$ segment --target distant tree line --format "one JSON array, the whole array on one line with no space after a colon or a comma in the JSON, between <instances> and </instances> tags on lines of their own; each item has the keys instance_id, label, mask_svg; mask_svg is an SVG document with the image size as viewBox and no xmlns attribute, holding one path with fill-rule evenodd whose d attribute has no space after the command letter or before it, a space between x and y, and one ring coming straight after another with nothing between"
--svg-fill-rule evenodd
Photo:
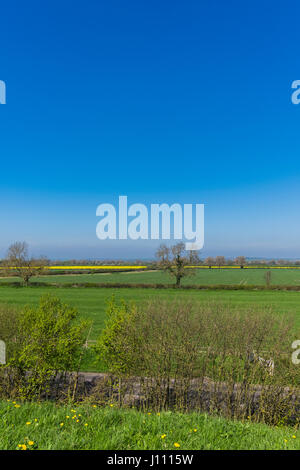
<instances>
[{"instance_id":1,"label":"distant tree line","mask_svg":"<svg viewBox=\"0 0 300 470\"><path fill-rule=\"evenodd\" d=\"M300 266L300 260L272 259L271 260L257 259L248 259L244 256L238 256L233 259L227 258L221 255L215 257L209 256L205 259L201 259L198 251L186 251L184 242L178 243L170 247L164 244L160 245L156 253L156 261L146 261L138 259L134 261L125 260L92 260L88 259L80 260L73 259L69 260L49 260L45 257L41 256L37 258L30 257L28 253L28 246L26 242L15 242L9 248L7 252L6 258L0 261L0 265L1 271L5 271L6 275L20 277L23 281L25 285L28 285L31 278L41 274L45 274L49 266L82 266L86 265L99 266L100 270L102 265L121 266L131 265L140 266L145 266L149 269L160 269L165 271L175 278L175 286L180 287L182 277L190 276L195 274L195 270L189 269L193 266L206 266L210 268L215 267L237 266L242 269L246 266L271 267L274 266ZM271 280L271 271L265 275L267 285L269 285Z\"/></svg>"},{"instance_id":2,"label":"distant tree line","mask_svg":"<svg viewBox=\"0 0 300 470\"><path fill-rule=\"evenodd\" d=\"M223 257L225 256L220 256L212 257L210 256L203 260L200 260L200 264L211 267L216 266L220 267L223 266L238 266L243 269L246 266L271 267L282 266L291 267L296 266L300 266L300 260L276 259L267 260L265 259L248 259L244 256L238 256L234 259L228 258Z\"/></svg>"}]
</instances>

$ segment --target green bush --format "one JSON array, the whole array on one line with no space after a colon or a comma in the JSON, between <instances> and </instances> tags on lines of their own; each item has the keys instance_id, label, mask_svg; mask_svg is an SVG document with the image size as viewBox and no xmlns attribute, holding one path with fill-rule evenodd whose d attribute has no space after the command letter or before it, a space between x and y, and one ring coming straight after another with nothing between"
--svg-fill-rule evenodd
<instances>
[{"instance_id":1,"label":"green bush","mask_svg":"<svg viewBox=\"0 0 300 470\"><path fill-rule=\"evenodd\" d=\"M10 392L23 399L29 399L39 397L47 393L51 380L59 374L68 371L75 371L79 369L85 338L85 333L88 323L77 319L77 312L74 308L62 303L58 298L47 295L40 299L39 307L27 307L15 315L16 319L14 335L8 342L9 353L5 371L7 383L11 384ZM12 349L11 343L15 345Z\"/></svg>"},{"instance_id":2,"label":"green bush","mask_svg":"<svg viewBox=\"0 0 300 470\"><path fill-rule=\"evenodd\" d=\"M138 403L143 406L158 409L171 406L186 410L192 407L243 418L254 414L256 419L274 423L285 422L295 415L299 400L300 369L291 362L291 344L296 335L292 319L284 318L273 313L271 308L250 308L242 312L232 306L218 303L193 303L178 301L169 302L162 299L151 301L138 307L133 304L117 303L113 298L109 306L108 320L95 348L98 357L111 373L119 376L119 383L123 383L124 389L120 391L118 399L131 403ZM275 363L274 371L267 366L269 358ZM132 385L131 390L127 389L131 379Z\"/></svg>"},{"instance_id":3,"label":"green bush","mask_svg":"<svg viewBox=\"0 0 300 470\"><path fill-rule=\"evenodd\" d=\"M135 354L132 348L127 342L127 340L131 341L127 335L128 330L134 325L137 312L136 306L132 303L131 306L123 301L117 303L113 295L111 299L108 303L107 310L107 316L106 325L94 348L93 348L100 362L105 364L108 371L126 373L131 371L131 364L135 365Z\"/></svg>"}]
</instances>

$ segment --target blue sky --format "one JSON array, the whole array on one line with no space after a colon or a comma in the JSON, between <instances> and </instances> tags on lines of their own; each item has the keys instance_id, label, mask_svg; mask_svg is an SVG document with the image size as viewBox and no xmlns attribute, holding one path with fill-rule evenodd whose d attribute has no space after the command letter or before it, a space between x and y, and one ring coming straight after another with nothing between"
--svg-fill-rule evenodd
<instances>
[{"instance_id":1,"label":"blue sky","mask_svg":"<svg viewBox=\"0 0 300 470\"><path fill-rule=\"evenodd\" d=\"M96 206L104 202L114 202L119 195L127 195L130 203L205 203L205 244L202 255L281 257L300 258L300 221L299 212L300 190L300 107L291 103L291 82L300 78L299 55L299 3L264 1L151 1L44 1L8 1L1 8L1 47L0 78L7 84L7 105L0 105L0 153L1 161L0 184L0 257L12 241L26 240L34 253L56 258L152 257L155 245L152 241L102 242L96 238Z\"/></svg>"}]
</instances>

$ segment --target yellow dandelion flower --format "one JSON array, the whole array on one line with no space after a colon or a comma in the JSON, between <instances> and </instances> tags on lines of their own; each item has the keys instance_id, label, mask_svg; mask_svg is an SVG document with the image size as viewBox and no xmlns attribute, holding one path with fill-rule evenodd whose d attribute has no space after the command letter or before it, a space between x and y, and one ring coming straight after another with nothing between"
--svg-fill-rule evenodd
<instances>
[{"instance_id":1,"label":"yellow dandelion flower","mask_svg":"<svg viewBox=\"0 0 300 470\"><path fill-rule=\"evenodd\" d=\"M66 418L69 419L70 418L67 414Z\"/></svg>"},{"instance_id":2,"label":"yellow dandelion flower","mask_svg":"<svg viewBox=\"0 0 300 470\"><path fill-rule=\"evenodd\" d=\"M167 434L162 434L161 437L161 439L165 439L166 435Z\"/></svg>"},{"instance_id":3,"label":"yellow dandelion flower","mask_svg":"<svg viewBox=\"0 0 300 470\"><path fill-rule=\"evenodd\" d=\"M79 420L79 419L77 419L76 421L78 424Z\"/></svg>"},{"instance_id":4,"label":"yellow dandelion flower","mask_svg":"<svg viewBox=\"0 0 300 470\"><path fill-rule=\"evenodd\" d=\"M197 432L197 429L195 428L192 430L195 432Z\"/></svg>"},{"instance_id":5,"label":"yellow dandelion flower","mask_svg":"<svg viewBox=\"0 0 300 470\"><path fill-rule=\"evenodd\" d=\"M88 423L86 423L83 425L87 427L88 425Z\"/></svg>"},{"instance_id":6,"label":"yellow dandelion flower","mask_svg":"<svg viewBox=\"0 0 300 470\"><path fill-rule=\"evenodd\" d=\"M25 423L27 424L25 425L31 425L31 422L29 421Z\"/></svg>"},{"instance_id":7,"label":"yellow dandelion flower","mask_svg":"<svg viewBox=\"0 0 300 470\"><path fill-rule=\"evenodd\" d=\"M176 442L174 443L174 447L179 448L180 446L180 444Z\"/></svg>"},{"instance_id":8,"label":"yellow dandelion flower","mask_svg":"<svg viewBox=\"0 0 300 470\"><path fill-rule=\"evenodd\" d=\"M63 422L61 423L60 424L61 427L65 425L64 424Z\"/></svg>"},{"instance_id":9,"label":"yellow dandelion flower","mask_svg":"<svg viewBox=\"0 0 300 470\"><path fill-rule=\"evenodd\" d=\"M32 440L28 441L28 443L31 447L32 446L34 445L34 441L30 441Z\"/></svg>"},{"instance_id":10,"label":"yellow dandelion flower","mask_svg":"<svg viewBox=\"0 0 300 470\"><path fill-rule=\"evenodd\" d=\"M296 436L294 435L291 437L294 439L296 439Z\"/></svg>"},{"instance_id":11,"label":"yellow dandelion flower","mask_svg":"<svg viewBox=\"0 0 300 470\"><path fill-rule=\"evenodd\" d=\"M16 408L20 408L20 405L19 404L15 404L14 407Z\"/></svg>"}]
</instances>

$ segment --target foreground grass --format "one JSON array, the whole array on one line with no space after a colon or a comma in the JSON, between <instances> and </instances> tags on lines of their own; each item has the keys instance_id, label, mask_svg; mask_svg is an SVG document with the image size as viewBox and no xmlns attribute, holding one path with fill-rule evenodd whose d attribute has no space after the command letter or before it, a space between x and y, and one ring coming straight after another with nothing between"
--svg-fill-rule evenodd
<instances>
[{"instance_id":1,"label":"foreground grass","mask_svg":"<svg viewBox=\"0 0 300 470\"><path fill-rule=\"evenodd\" d=\"M300 449L300 431L292 428L273 428L266 425L249 422L245 423L227 420L197 413L185 414L166 412L159 414L144 413L133 410L122 410L111 408L98 408L91 405L71 406L58 406L53 403L33 404L35 403L21 404L10 402L0 402L0 417L1 421L0 444L0 449L5 450L24 449L63 450L67 449L78 450L98 449L107 450L177 450L181 449L194 450L202 449L221 450L234 450L245 449L253 450Z\"/></svg>"}]
</instances>

